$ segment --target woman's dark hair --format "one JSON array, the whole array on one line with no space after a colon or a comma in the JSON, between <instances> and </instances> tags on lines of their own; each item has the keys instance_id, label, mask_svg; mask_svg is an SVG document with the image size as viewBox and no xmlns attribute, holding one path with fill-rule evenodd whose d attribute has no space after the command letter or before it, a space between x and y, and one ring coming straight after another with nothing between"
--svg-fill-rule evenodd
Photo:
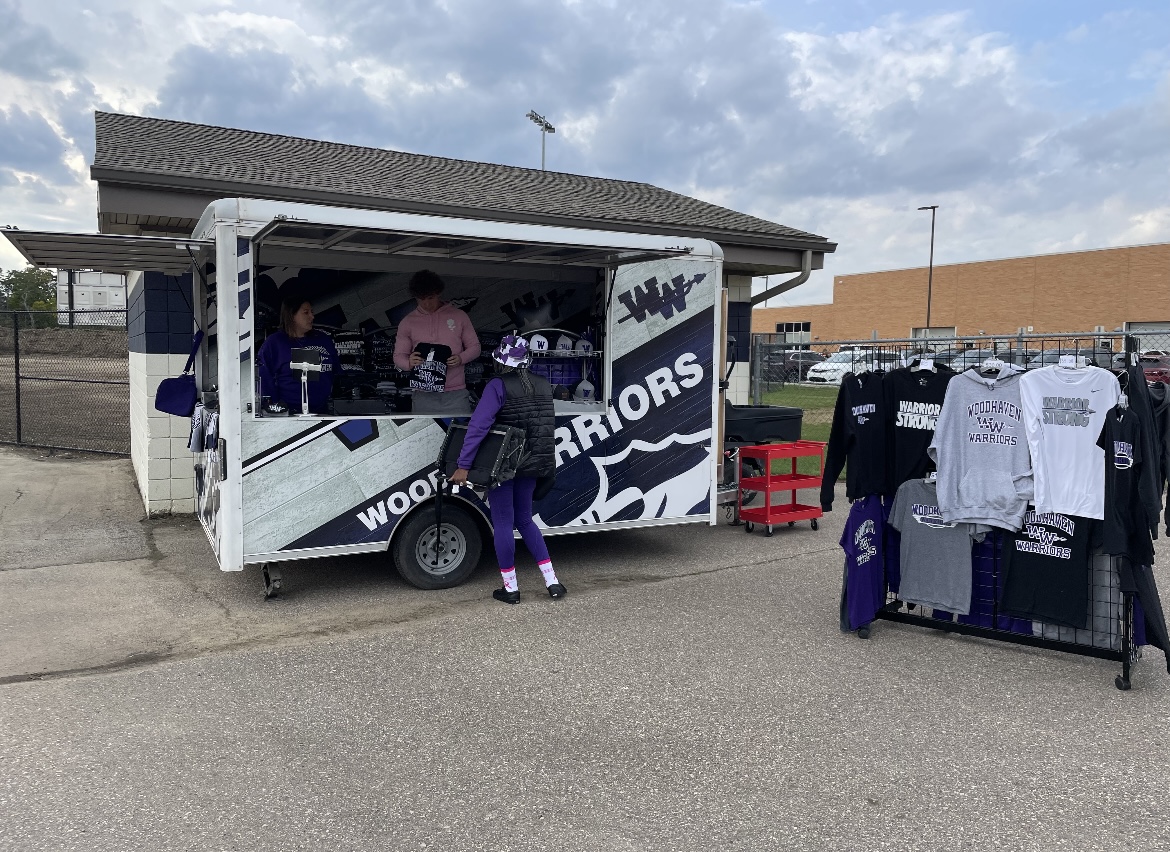
<instances>
[{"instance_id":1,"label":"woman's dark hair","mask_svg":"<svg viewBox=\"0 0 1170 852\"><path fill-rule=\"evenodd\" d=\"M279 324L279 329L291 338L296 338L296 331L293 319L303 305L310 300L297 295L283 298L281 302Z\"/></svg>"},{"instance_id":2,"label":"woman's dark hair","mask_svg":"<svg viewBox=\"0 0 1170 852\"><path fill-rule=\"evenodd\" d=\"M424 298L442 293L445 285L439 275L430 270L424 269L413 274L408 285L410 295L415 298Z\"/></svg>"}]
</instances>

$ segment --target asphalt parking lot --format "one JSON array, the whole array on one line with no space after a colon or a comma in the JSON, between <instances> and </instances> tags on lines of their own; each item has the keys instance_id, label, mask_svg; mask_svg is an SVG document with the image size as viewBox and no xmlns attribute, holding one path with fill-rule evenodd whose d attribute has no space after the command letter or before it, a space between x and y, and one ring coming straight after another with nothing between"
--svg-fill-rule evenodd
<instances>
[{"instance_id":1,"label":"asphalt parking lot","mask_svg":"<svg viewBox=\"0 0 1170 852\"><path fill-rule=\"evenodd\" d=\"M283 599L264 602L258 572L219 573L198 524L189 519L144 520L129 462L0 450L0 849L347 849L540 850L871 849L1170 849L1170 681L1161 652L1147 647L1127 694L1113 688L1114 663L879 623L868 642L837 631L840 511L826 517L817 533L804 524L768 539L736 528L687 526L550 539L550 551L570 596L557 604L543 596L535 567L521 569L522 605L508 608L489 598L499 579L488 564L459 589L428 593L409 588L377 555L288 566ZM1156 572L1165 595L1170 579L1164 563Z\"/></svg>"}]
</instances>

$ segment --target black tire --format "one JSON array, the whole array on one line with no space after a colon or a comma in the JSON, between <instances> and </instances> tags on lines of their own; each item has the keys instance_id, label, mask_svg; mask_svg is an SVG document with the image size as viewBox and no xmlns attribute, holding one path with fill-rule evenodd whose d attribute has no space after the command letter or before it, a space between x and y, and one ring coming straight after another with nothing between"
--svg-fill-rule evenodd
<instances>
[{"instance_id":1,"label":"black tire","mask_svg":"<svg viewBox=\"0 0 1170 852\"><path fill-rule=\"evenodd\" d=\"M442 510L442 523L445 542L456 552L452 562L446 565L441 551L437 566L429 567L420 560L419 552L433 541L435 529L435 516L433 504L425 506L411 514L396 530L392 546L393 560L397 571L406 582L420 589L433 590L456 587L466 581L477 567L482 549L482 538L480 528L468 510L453 501L445 501Z\"/></svg>"},{"instance_id":2,"label":"black tire","mask_svg":"<svg viewBox=\"0 0 1170 852\"><path fill-rule=\"evenodd\" d=\"M747 477L763 476L765 471L763 462L759 459L754 457L743 458L743 467L746 471Z\"/></svg>"},{"instance_id":3,"label":"black tire","mask_svg":"<svg viewBox=\"0 0 1170 852\"><path fill-rule=\"evenodd\" d=\"M801 380L800 369L795 367L788 370L785 377L785 382L790 384L795 383L799 383Z\"/></svg>"},{"instance_id":4,"label":"black tire","mask_svg":"<svg viewBox=\"0 0 1170 852\"><path fill-rule=\"evenodd\" d=\"M745 476L750 477L762 476L764 473L764 467L762 462L755 458L745 458L743 461L743 472ZM741 494L742 504L746 505L752 502L758 495L757 491L746 489L741 489Z\"/></svg>"}]
</instances>

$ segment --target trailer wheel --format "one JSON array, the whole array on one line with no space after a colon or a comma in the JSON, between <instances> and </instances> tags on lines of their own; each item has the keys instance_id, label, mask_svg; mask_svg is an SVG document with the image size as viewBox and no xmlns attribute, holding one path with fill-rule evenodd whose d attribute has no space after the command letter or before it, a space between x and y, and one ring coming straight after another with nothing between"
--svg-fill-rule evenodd
<instances>
[{"instance_id":1,"label":"trailer wheel","mask_svg":"<svg viewBox=\"0 0 1170 852\"><path fill-rule=\"evenodd\" d=\"M460 506L446 503L442 511L442 530L439 536L438 553L435 548L436 525L433 511L428 507L415 512L402 524L395 537L393 551L394 565L404 580L417 588L431 590L450 588L464 583L475 569L480 559L482 543L479 527L469 513Z\"/></svg>"}]
</instances>

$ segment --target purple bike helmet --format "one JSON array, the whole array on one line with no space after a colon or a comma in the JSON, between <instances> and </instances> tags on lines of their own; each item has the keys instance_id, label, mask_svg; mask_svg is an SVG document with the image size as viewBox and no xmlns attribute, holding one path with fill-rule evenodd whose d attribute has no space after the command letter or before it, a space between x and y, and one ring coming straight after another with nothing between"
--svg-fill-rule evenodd
<instances>
[{"instance_id":1,"label":"purple bike helmet","mask_svg":"<svg viewBox=\"0 0 1170 852\"><path fill-rule=\"evenodd\" d=\"M529 364L530 358L528 342L521 336L513 334L509 334L502 337L500 343L492 353L492 358L501 365L508 367L519 367Z\"/></svg>"}]
</instances>

